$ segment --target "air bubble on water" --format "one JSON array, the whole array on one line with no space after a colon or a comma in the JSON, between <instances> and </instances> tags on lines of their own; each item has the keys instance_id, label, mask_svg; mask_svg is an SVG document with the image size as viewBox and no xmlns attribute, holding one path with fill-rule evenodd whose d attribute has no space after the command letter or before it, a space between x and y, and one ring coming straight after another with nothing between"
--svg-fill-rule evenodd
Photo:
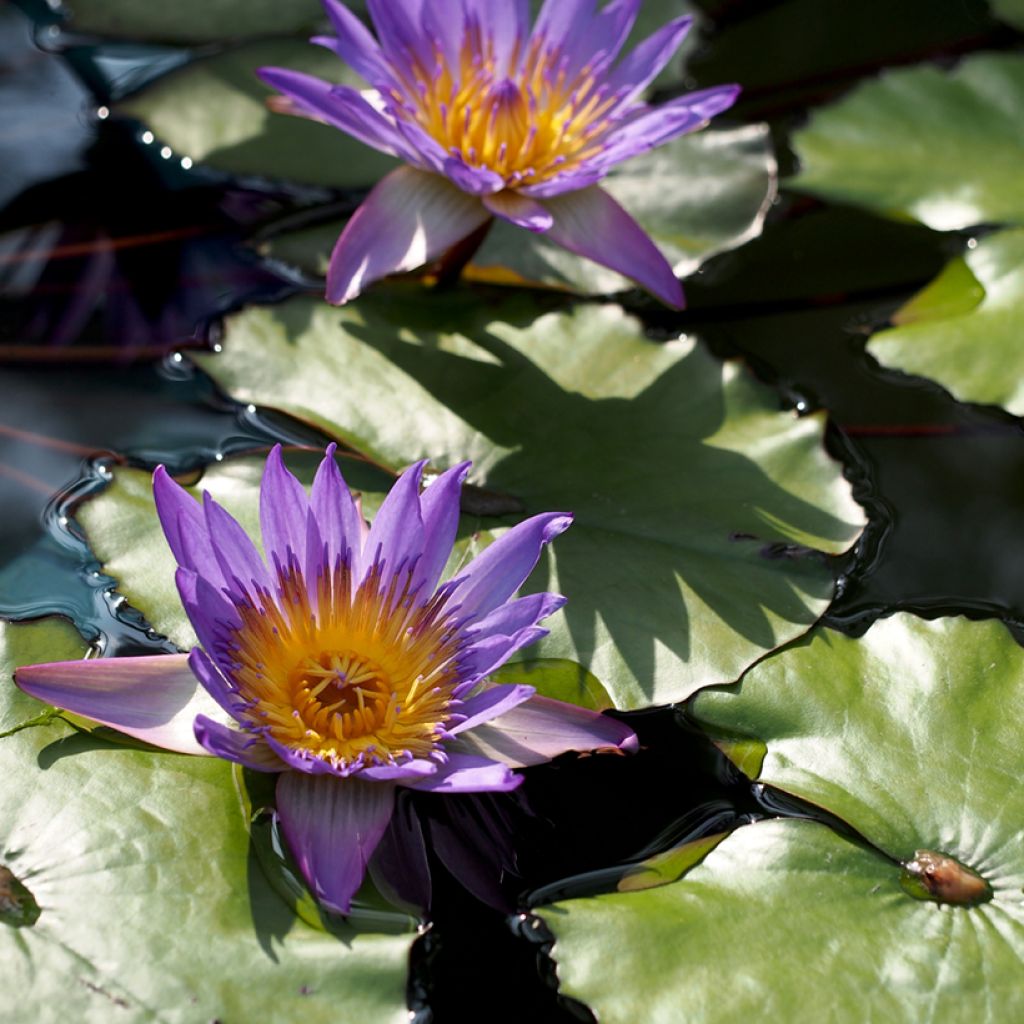
<instances>
[{"instance_id":1,"label":"air bubble on water","mask_svg":"<svg viewBox=\"0 0 1024 1024\"><path fill-rule=\"evenodd\" d=\"M152 144L155 140L155 135L150 131L147 130L142 133L141 138L142 143L148 145Z\"/></svg>"}]
</instances>

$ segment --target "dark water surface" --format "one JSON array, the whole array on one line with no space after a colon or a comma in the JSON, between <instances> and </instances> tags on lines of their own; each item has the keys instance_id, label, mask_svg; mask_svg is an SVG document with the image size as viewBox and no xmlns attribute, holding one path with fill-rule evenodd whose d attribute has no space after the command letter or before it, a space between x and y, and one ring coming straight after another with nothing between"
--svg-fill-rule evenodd
<instances>
[{"instance_id":1,"label":"dark water surface","mask_svg":"<svg viewBox=\"0 0 1024 1024\"><path fill-rule=\"evenodd\" d=\"M256 192L166 161L142 139L139 126L108 116L107 103L188 58L187 51L62 38L48 7L0 5L0 508L0 615L20 620L59 612L113 651L164 650L167 644L116 603L73 522L74 503L101 486L113 463L184 470L273 442L319 443L307 428L234 404L173 355L182 345L215 345L218 317L246 303L277 301L299 286L256 258L241 242L258 226L303 204L298 192ZM696 333L722 356L739 356L779 391L780 406L830 412L829 442L871 514L871 525L853 554L834 561L840 591L825 622L854 634L895 609L1001 617L1014 624L1024 616L1024 548L1017 542L1024 509L1024 433L1018 420L997 410L957 404L937 386L879 369L863 350L868 336L969 241L786 195L771 215L763 238L712 261L687 284L689 310L674 316L642 306L657 337ZM609 889L632 860L763 815L802 812L749 785L677 710L629 715L644 747L636 757L569 758L530 770L521 798L500 809L417 795L414 807L442 848L459 831L484 836L471 877L453 880L436 856L433 925L414 953L411 1005L441 1023L462 1021L470 1004L488 1021L590 1020L587 1010L558 1001L538 924L525 911L530 902ZM784 152L786 132L816 106L886 66L1019 45L1019 37L992 20L981 0L952 3L703 0L717 25L692 60L693 86L735 80L749 84L737 116L771 119ZM508 834L504 877L486 848L495 831Z\"/></svg>"}]
</instances>

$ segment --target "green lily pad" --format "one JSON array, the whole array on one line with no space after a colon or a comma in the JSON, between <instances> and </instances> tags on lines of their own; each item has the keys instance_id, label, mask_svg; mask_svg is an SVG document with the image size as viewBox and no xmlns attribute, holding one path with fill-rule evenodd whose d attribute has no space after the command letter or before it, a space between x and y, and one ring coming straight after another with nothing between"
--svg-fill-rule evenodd
<instances>
[{"instance_id":1,"label":"green lily pad","mask_svg":"<svg viewBox=\"0 0 1024 1024\"><path fill-rule=\"evenodd\" d=\"M20 665L77 659L85 656L89 647L74 627L65 619L49 618L25 623L0 622L0 739L52 714L53 709L16 688L13 682L14 669Z\"/></svg>"},{"instance_id":2,"label":"green lily pad","mask_svg":"<svg viewBox=\"0 0 1024 1024\"><path fill-rule=\"evenodd\" d=\"M876 622L860 640L825 629L754 667L739 684L738 692L709 692L699 695L693 707L697 719L708 731L755 736L768 746L758 779L835 813L883 851L900 861L910 860L918 849L937 850L990 877L1024 876L1024 790L1008 782L1024 772L1024 752L1018 740L1024 717L1024 651L1000 622L952 618L927 621L904 613Z\"/></svg>"},{"instance_id":3,"label":"green lily pad","mask_svg":"<svg viewBox=\"0 0 1024 1024\"><path fill-rule=\"evenodd\" d=\"M603 1024L677 1024L730 1024L742 1020L778 1020L793 1024L861 1024L866 1021L918 1024L922 1021L1011 1021L1024 1014L1024 895L1021 891L1024 863L1019 842L988 903L970 908L945 906L912 898L900 884L901 867L871 849L850 842L816 821L770 820L737 829L681 880L662 887L555 904L539 912L556 937L553 952L562 993L589 1004ZM931 783L938 793L952 777L969 772L962 763ZM1010 826L995 803L982 807ZM894 780L894 789L919 777L912 773Z\"/></svg>"},{"instance_id":4,"label":"green lily pad","mask_svg":"<svg viewBox=\"0 0 1024 1024\"><path fill-rule=\"evenodd\" d=\"M965 59L950 73L929 65L891 71L863 85L833 106L817 111L808 126L794 135L793 144L802 168L789 184L829 199L862 205L886 214L912 217L937 230L952 230L989 222L1019 224L1024 220L1024 180L1018 171L1024 158L1019 112L1024 101L1024 57L1014 54L986 54Z\"/></svg>"},{"instance_id":5,"label":"green lily pad","mask_svg":"<svg viewBox=\"0 0 1024 1024\"><path fill-rule=\"evenodd\" d=\"M503 666L490 676L494 682L527 684L533 686L539 695L599 711L612 708L614 704L603 685L593 674L574 662L558 659L536 659Z\"/></svg>"},{"instance_id":6,"label":"green lily pad","mask_svg":"<svg viewBox=\"0 0 1024 1024\"><path fill-rule=\"evenodd\" d=\"M319 0L176 0L172 3L154 3L149 0L66 0L64 8L75 31L148 42L198 43L265 35L313 31L325 18Z\"/></svg>"},{"instance_id":7,"label":"green lily pad","mask_svg":"<svg viewBox=\"0 0 1024 1024\"><path fill-rule=\"evenodd\" d=\"M179 156L232 175L278 179L335 188L368 187L394 167L397 161L330 127L307 119L273 112L265 105L268 97L276 94L256 77L256 69L263 66L287 67L342 84L362 86L362 80L328 50L296 38L253 42L211 57L201 59L165 76L118 107L121 112L143 121L161 143L168 145Z\"/></svg>"},{"instance_id":8,"label":"green lily pad","mask_svg":"<svg viewBox=\"0 0 1024 1024\"><path fill-rule=\"evenodd\" d=\"M1024 0L990 0L990 6L994 14L1001 20L1017 28L1024 28Z\"/></svg>"},{"instance_id":9,"label":"green lily pad","mask_svg":"<svg viewBox=\"0 0 1024 1024\"><path fill-rule=\"evenodd\" d=\"M570 598L566 611L551 619L552 632L530 655L578 662L600 679L619 708L673 702L712 682L731 681L763 653L805 631L827 605L833 590L830 569L820 557L785 545L804 545L835 553L849 545L864 521L837 466L822 450L823 419L780 411L775 393L753 381L739 365L716 362L693 338L658 345L645 338L638 322L616 307L589 306L545 315L535 299L518 294L491 301L464 291L434 294L424 303L422 289L381 291L339 310L307 298L241 313L227 322L222 352L198 361L238 401L272 406L315 424L383 465L397 468L424 456L442 467L470 457L475 463L471 481L520 498L527 512L568 509L578 518L531 580L534 587L560 590Z\"/></svg>"},{"instance_id":10,"label":"green lily pad","mask_svg":"<svg viewBox=\"0 0 1024 1024\"><path fill-rule=\"evenodd\" d=\"M1024 414L1024 355L1019 344L1024 321L1024 228L1001 232L981 240L962 257L952 261L942 274L894 316L897 326L874 335L867 347L882 365L937 381L958 400L999 405L1018 415Z\"/></svg>"},{"instance_id":11,"label":"green lily pad","mask_svg":"<svg viewBox=\"0 0 1024 1024\"><path fill-rule=\"evenodd\" d=\"M151 473L116 467L111 487L82 505L76 514L104 571L118 581L118 589L157 631L173 640L181 649L189 649L198 642L180 601L174 581L176 564L160 527L153 500ZM191 488L198 495L205 489L234 516L259 546L260 540L258 509L259 484L265 462L264 455L227 459L208 468ZM361 495L363 511L372 518L393 479L388 473L346 458L342 469L350 486ZM475 517L465 517L452 557L451 568L475 556L492 538ZM292 452L287 455L288 465L308 489L323 454L311 452Z\"/></svg>"},{"instance_id":12,"label":"green lily pad","mask_svg":"<svg viewBox=\"0 0 1024 1024\"><path fill-rule=\"evenodd\" d=\"M0 737L0 769L6 782L0 794L0 982L5 993L5 1016L12 1021L117 1020L132 1024L204 1021L297 1020L326 1023L338 1020L338 1005L361 1020L406 1022L405 981L412 934L370 935L339 923L332 934L309 926L296 917L254 863L231 764L215 759L158 753L111 744L93 735L77 734L63 721L56 719ZM39 656L50 622L15 628L14 646L5 636L5 664ZM0 695L0 715L7 721L15 707L7 684ZM27 628L34 634L29 643L17 635Z\"/></svg>"},{"instance_id":13,"label":"green lily pad","mask_svg":"<svg viewBox=\"0 0 1024 1024\"><path fill-rule=\"evenodd\" d=\"M766 125L751 125L736 129L706 131L684 137L615 167L602 186L638 220L673 266L677 276L688 276L713 255L737 247L759 235L776 190L776 165ZM539 236L497 219L479 251L465 271L467 279L502 284L530 284L588 294L612 294L635 286L625 277L564 250ZM345 222L333 221L281 235L264 244L265 253L314 274L325 274L330 253Z\"/></svg>"}]
</instances>

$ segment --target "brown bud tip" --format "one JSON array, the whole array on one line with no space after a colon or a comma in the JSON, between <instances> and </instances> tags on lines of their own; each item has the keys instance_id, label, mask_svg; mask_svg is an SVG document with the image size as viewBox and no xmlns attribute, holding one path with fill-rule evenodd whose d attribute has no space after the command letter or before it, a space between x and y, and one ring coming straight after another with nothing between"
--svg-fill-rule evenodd
<instances>
[{"instance_id":1,"label":"brown bud tip","mask_svg":"<svg viewBox=\"0 0 1024 1024\"><path fill-rule=\"evenodd\" d=\"M916 850L914 859L904 864L905 870L926 891L921 895L943 903L960 906L971 906L991 900L992 890L988 882L974 871L947 855L927 850Z\"/></svg>"}]
</instances>

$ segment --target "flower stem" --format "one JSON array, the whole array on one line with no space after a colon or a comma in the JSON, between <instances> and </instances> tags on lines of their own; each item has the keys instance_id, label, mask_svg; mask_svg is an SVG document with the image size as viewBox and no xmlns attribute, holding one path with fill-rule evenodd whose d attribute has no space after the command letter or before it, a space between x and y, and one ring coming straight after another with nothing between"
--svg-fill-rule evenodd
<instances>
[{"instance_id":1,"label":"flower stem","mask_svg":"<svg viewBox=\"0 0 1024 1024\"><path fill-rule=\"evenodd\" d=\"M445 289L454 286L466 266L479 249L486 237L493 223L493 218L490 218L478 228L444 252L437 262L436 277L436 289Z\"/></svg>"}]
</instances>

